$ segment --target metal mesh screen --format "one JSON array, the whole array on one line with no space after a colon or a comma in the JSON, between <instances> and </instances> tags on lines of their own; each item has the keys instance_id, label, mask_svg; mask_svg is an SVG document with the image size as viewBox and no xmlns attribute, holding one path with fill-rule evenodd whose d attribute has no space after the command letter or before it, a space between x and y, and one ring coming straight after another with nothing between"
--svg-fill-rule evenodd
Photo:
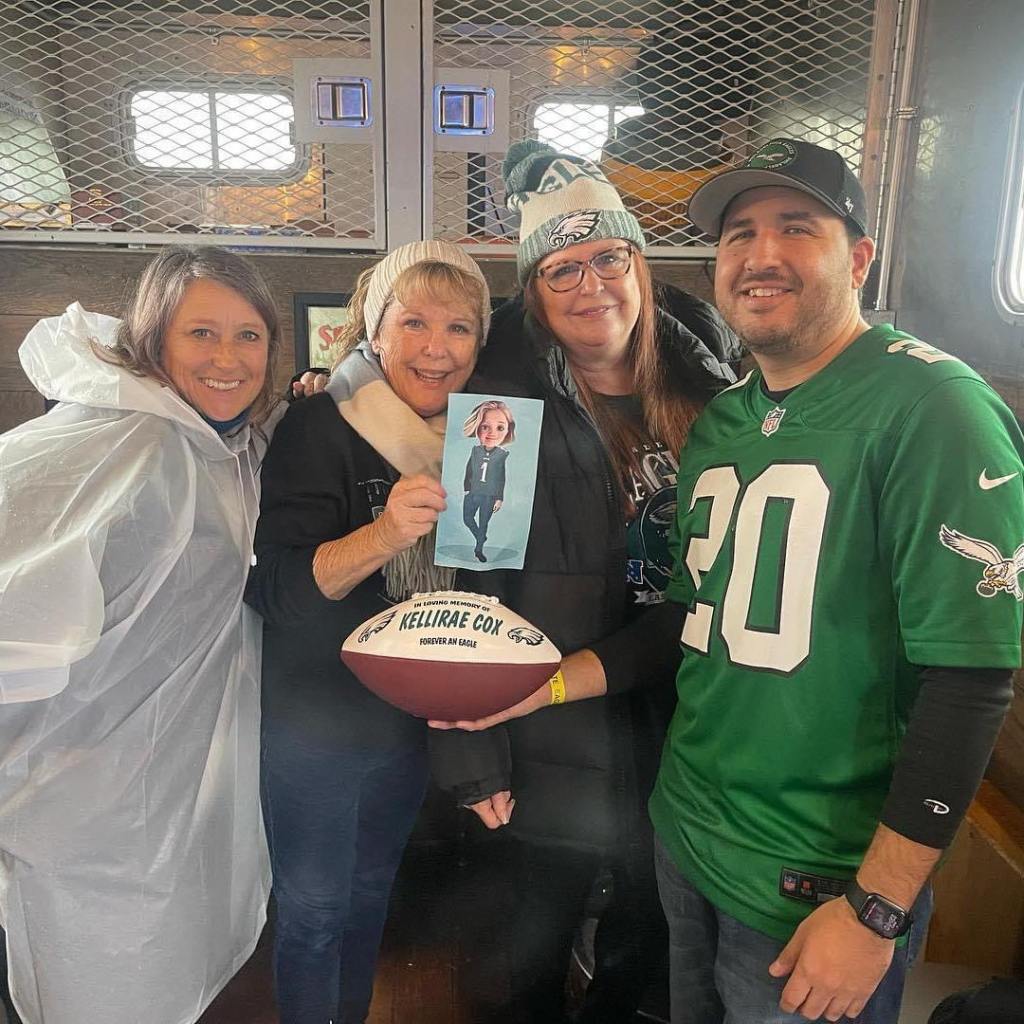
<instances>
[{"instance_id":1,"label":"metal mesh screen","mask_svg":"<svg viewBox=\"0 0 1024 1024\"><path fill-rule=\"evenodd\" d=\"M665 253L709 243L688 222L684 213L690 193L708 176L748 155L755 141L776 133L837 147L859 169L863 142L875 3L870 0L638 0L577 0L558 4L536 0L441 0L434 4L434 66L507 68L510 74L510 141L540 137L561 149L599 160L654 244ZM435 237L500 245L515 229L502 205L501 154L447 153L437 155L433 173L433 222Z\"/></svg>"},{"instance_id":2,"label":"metal mesh screen","mask_svg":"<svg viewBox=\"0 0 1024 1024\"><path fill-rule=\"evenodd\" d=\"M0 237L43 237L59 240L164 240L183 235L241 235L272 238L275 244L358 244L375 238L375 156L371 144L298 143L294 137L293 60L300 58L370 58L370 0L149 0L73 2L22 0L0 6Z\"/></svg>"}]
</instances>

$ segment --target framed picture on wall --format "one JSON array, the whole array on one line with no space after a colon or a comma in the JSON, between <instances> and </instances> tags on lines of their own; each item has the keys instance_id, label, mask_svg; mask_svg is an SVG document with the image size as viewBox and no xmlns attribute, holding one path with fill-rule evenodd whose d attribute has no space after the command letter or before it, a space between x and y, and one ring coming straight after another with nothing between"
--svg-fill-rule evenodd
<instances>
[{"instance_id":1,"label":"framed picture on wall","mask_svg":"<svg viewBox=\"0 0 1024 1024\"><path fill-rule=\"evenodd\" d=\"M348 303L351 296L347 293L296 293L293 298L294 326L295 368L297 372L313 367L332 367L340 351L339 342L341 331L348 320Z\"/></svg>"}]
</instances>

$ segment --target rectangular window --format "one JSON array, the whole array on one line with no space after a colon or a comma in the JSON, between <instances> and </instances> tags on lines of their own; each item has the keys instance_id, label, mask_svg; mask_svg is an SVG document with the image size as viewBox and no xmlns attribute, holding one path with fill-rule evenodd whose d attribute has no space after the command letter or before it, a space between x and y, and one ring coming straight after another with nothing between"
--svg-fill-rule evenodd
<instances>
[{"instance_id":1,"label":"rectangular window","mask_svg":"<svg viewBox=\"0 0 1024 1024\"><path fill-rule=\"evenodd\" d=\"M619 105L610 100L605 102L564 100L542 103L536 108L533 118L533 128L539 140L550 144L558 151L572 154L595 163L599 162L606 142L613 137L615 125L627 118L643 115L643 107L632 105Z\"/></svg>"},{"instance_id":2,"label":"rectangular window","mask_svg":"<svg viewBox=\"0 0 1024 1024\"><path fill-rule=\"evenodd\" d=\"M254 174L265 180L268 176L289 179L303 171L303 151L292 142L293 105L290 97L282 93L243 89L166 87L138 89L131 93L127 105L128 116L127 149L134 164L153 171L188 174L235 175Z\"/></svg>"},{"instance_id":3,"label":"rectangular window","mask_svg":"<svg viewBox=\"0 0 1024 1024\"><path fill-rule=\"evenodd\" d=\"M0 227L64 227L69 223L70 191L49 133L40 116L30 103L0 93Z\"/></svg>"},{"instance_id":4,"label":"rectangular window","mask_svg":"<svg viewBox=\"0 0 1024 1024\"><path fill-rule=\"evenodd\" d=\"M997 248L993 281L996 302L1001 315L1012 322L1024 322L1024 88L1019 94L1010 135L1004 187L1002 210L997 239Z\"/></svg>"}]
</instances>

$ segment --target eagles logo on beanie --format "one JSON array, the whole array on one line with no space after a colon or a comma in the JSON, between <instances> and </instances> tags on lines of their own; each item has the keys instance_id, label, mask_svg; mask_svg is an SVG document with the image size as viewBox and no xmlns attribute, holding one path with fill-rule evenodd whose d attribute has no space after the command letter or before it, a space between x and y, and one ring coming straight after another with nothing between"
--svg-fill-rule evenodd
<instances>
[{"instance_id":1,"label":"eagles logo on beanie","mask_svg":"<svg viewBox=\"0 0 1024 1024\"><path fill-rule=\"evenodd\" d=\"M524 285L537 262L551 252L582 242L600 239L625 239L642 251L645 246L645 238L637 220L624 206L618 193L597 165L582 158L559 152L548 144L533 140L517 142L509 149L502 167L509 209L520 214L520 242L517 252L518 276Z\"/></svg>"}]
</instances>

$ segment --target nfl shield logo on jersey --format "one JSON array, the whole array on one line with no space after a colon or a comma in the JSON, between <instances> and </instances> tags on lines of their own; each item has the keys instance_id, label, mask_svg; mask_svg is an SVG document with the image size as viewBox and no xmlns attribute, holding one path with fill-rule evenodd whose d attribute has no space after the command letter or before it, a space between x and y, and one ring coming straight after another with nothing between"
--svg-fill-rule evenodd
<instances>
[{"instance_id":1,"label":"nfl shield logo on jersey","mask_svg":"<svg viewBox=\"0 0 1024 1024\"><path fill-rule=\"evenodd\" d=\"M777 431L785 414L785 409L777 406L767 413L762 424L761 431L765 437L769 437Z\"/></svg>"}]
</instances>

